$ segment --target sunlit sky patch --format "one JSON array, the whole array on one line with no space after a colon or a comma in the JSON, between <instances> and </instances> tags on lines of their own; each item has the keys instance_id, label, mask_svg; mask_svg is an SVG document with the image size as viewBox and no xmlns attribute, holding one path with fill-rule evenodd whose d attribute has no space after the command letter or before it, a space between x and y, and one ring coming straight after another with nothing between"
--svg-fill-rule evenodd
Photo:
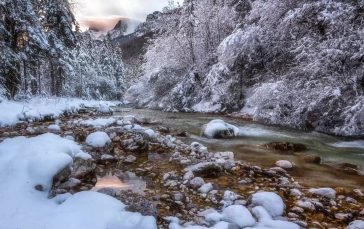
<instances>
[{"instance_id":1,"label":"sunlit sky patch","mask_svg":"<svg viewBox=\"0 0 364 229\"><path fill-rule=\"evenodd\" d=\"M135 20L144 21L147 15L157 10L161 10L168 4L168 0L75 0L77 3L75 9L75 13L77 21L79 22L82 28L89 27L90 21L93 23L100 23L105 25L105 29L111 29L115 25L119 18L130 18ZM183 3L183 0L175 0L175 2Z\"/></svg>"}]
</instances>

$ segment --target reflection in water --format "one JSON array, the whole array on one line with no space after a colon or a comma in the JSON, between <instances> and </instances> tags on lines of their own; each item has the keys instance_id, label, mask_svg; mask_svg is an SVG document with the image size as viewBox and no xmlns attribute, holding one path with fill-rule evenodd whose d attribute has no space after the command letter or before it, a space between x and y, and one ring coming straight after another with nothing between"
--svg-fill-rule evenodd
<instances>
[{"instance_id":1,"label":"reflection in water","mask_svg":"<svg viewBox=\"0 0 364 229\"><path fill-rule=\"evenodd\" d=\"M109 174L103 177L99 178L98 179L96 184L93 190L96 191L101 189L106 188L112 189L116 191L131 190L136 193L138 193L142 194L146 188L146 182L131 172L125 172L123 173L119 173L116 175Z\"/></svg>"}]
</instances>

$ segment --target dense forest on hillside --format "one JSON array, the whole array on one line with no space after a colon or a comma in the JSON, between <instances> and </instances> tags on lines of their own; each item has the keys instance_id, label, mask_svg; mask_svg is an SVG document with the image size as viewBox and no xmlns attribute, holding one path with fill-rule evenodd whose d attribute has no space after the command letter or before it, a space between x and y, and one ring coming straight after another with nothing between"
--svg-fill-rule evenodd
<instances>
[{"instance_id":1,"label":"dense forest on hillside","mask_svg":"<svg viewBox=\"0 0 364 229\"><path fill-rule=\"evenodd\" d=\"M155 32L155 36L145 47L139 83L131 87L126 95L130 101L137 101L138 105L171 111L216 112L237 112L241 115L266 123L285 125L300 129L315 130L342 135L363 135L364 128L364 1L341 1L279 0L275 1L255 0L214 0L187 0L183 6L164 13L154 13L140 28L150 27Z\"/></svg>"},{"instance_id":2,"label":"dense forest on hillside","mask_svg":"<svg viewBox=\"0 0 364 229\"><path fill-rule=\"evenodd\" d=\"M0 93L9 98L22 98L37 95L75 96L84 98L113 99L120 98L123 91L123 65L121 59L121 50L111 44L110 38L101 41L92 39L89 33L80 33L78 25L71 10L71 4L65 0L6 0L0 2L0 59L1 63L0 74Z\"/></svg>"}]
</instances>

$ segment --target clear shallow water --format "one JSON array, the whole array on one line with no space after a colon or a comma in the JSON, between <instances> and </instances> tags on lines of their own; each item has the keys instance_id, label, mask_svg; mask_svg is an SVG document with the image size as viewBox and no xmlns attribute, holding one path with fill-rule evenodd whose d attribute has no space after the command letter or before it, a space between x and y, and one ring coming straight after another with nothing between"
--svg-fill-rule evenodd
<instances>
[{"instance_id":1,"label":"clear shallow water","mask_svg":"<svg viewBox=\"0 0 364 229\"><path fill-rule=\"evenodd\" d=\"M338 169L336 165L340 163L351 163L359 166L362 171L364 170L364 140L350 140L314 132L307 132L294 130L280 127L268 126L235 118L218 115L194 113L173 113L144 109L140 109L120 108L116 115L133 115L140 118L145 117L159 122L163 126L167 126L175 129L187 131L190 135L188 138L181 138L184 142L189 143L196 141L200 142L208 147L210 151L233 151L237 159L240 159L253 164L266 167L272 167L277 160L290 160L296 164L296 169L290 173L295 176L308 185L319 186L333 186L360 187L364 188L364 176L346 174ZM213 119L222 119L231 124L235 125L239 128L241 136L233 139L208 139L200 136L202 126ZM306 145L308 150L301 153L289 154L285 154L263 148L262 145L270 142L284 142L301 143ZM322 161L322 165L311 164L304 162L303 157L308 154L321 156Z\"/></svg>"}]
</instances>

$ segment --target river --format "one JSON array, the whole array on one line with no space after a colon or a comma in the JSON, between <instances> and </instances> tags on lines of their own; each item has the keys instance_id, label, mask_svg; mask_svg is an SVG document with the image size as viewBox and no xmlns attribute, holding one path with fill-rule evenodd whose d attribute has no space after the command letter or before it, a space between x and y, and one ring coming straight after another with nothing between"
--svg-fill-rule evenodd
<instances>
[{"instance_id":1,"label":"river","mask_svg":"<svg viewBox=\"0 0 364 229\"><path fill-rule=\"evenodd\" d=\"M179 139L187 143L197 141L207 146L210 151L231 151L235 153L235 157L252 164L264 167L274 167L277 160L289 160L295 164L295 169L290 173L303 184L314 187L325 186L333 187L364 188L364 140L355 140L337 137L315 132L308 132L273 126L264 125L257 123L236 118L220 115L196 113L172 113L160 111L144 109L117 108L116 115L132 115L139 118L150 118L156 121L161 125L188 132L190 136ZM241 136L233 139L208 139L200 136L202 126L214 119L222 119L227 122L237 126L240 130ZM285 142L300 143L306 145L308 149L303 152L286 154L264 148L262 145L271 142ZM348 163L358 165L361 175L348 174L337 168L340 163ZM303 160L303 155L317 155L321 157L321 164L308 163Z\"/></svg>"}]
</instances>

